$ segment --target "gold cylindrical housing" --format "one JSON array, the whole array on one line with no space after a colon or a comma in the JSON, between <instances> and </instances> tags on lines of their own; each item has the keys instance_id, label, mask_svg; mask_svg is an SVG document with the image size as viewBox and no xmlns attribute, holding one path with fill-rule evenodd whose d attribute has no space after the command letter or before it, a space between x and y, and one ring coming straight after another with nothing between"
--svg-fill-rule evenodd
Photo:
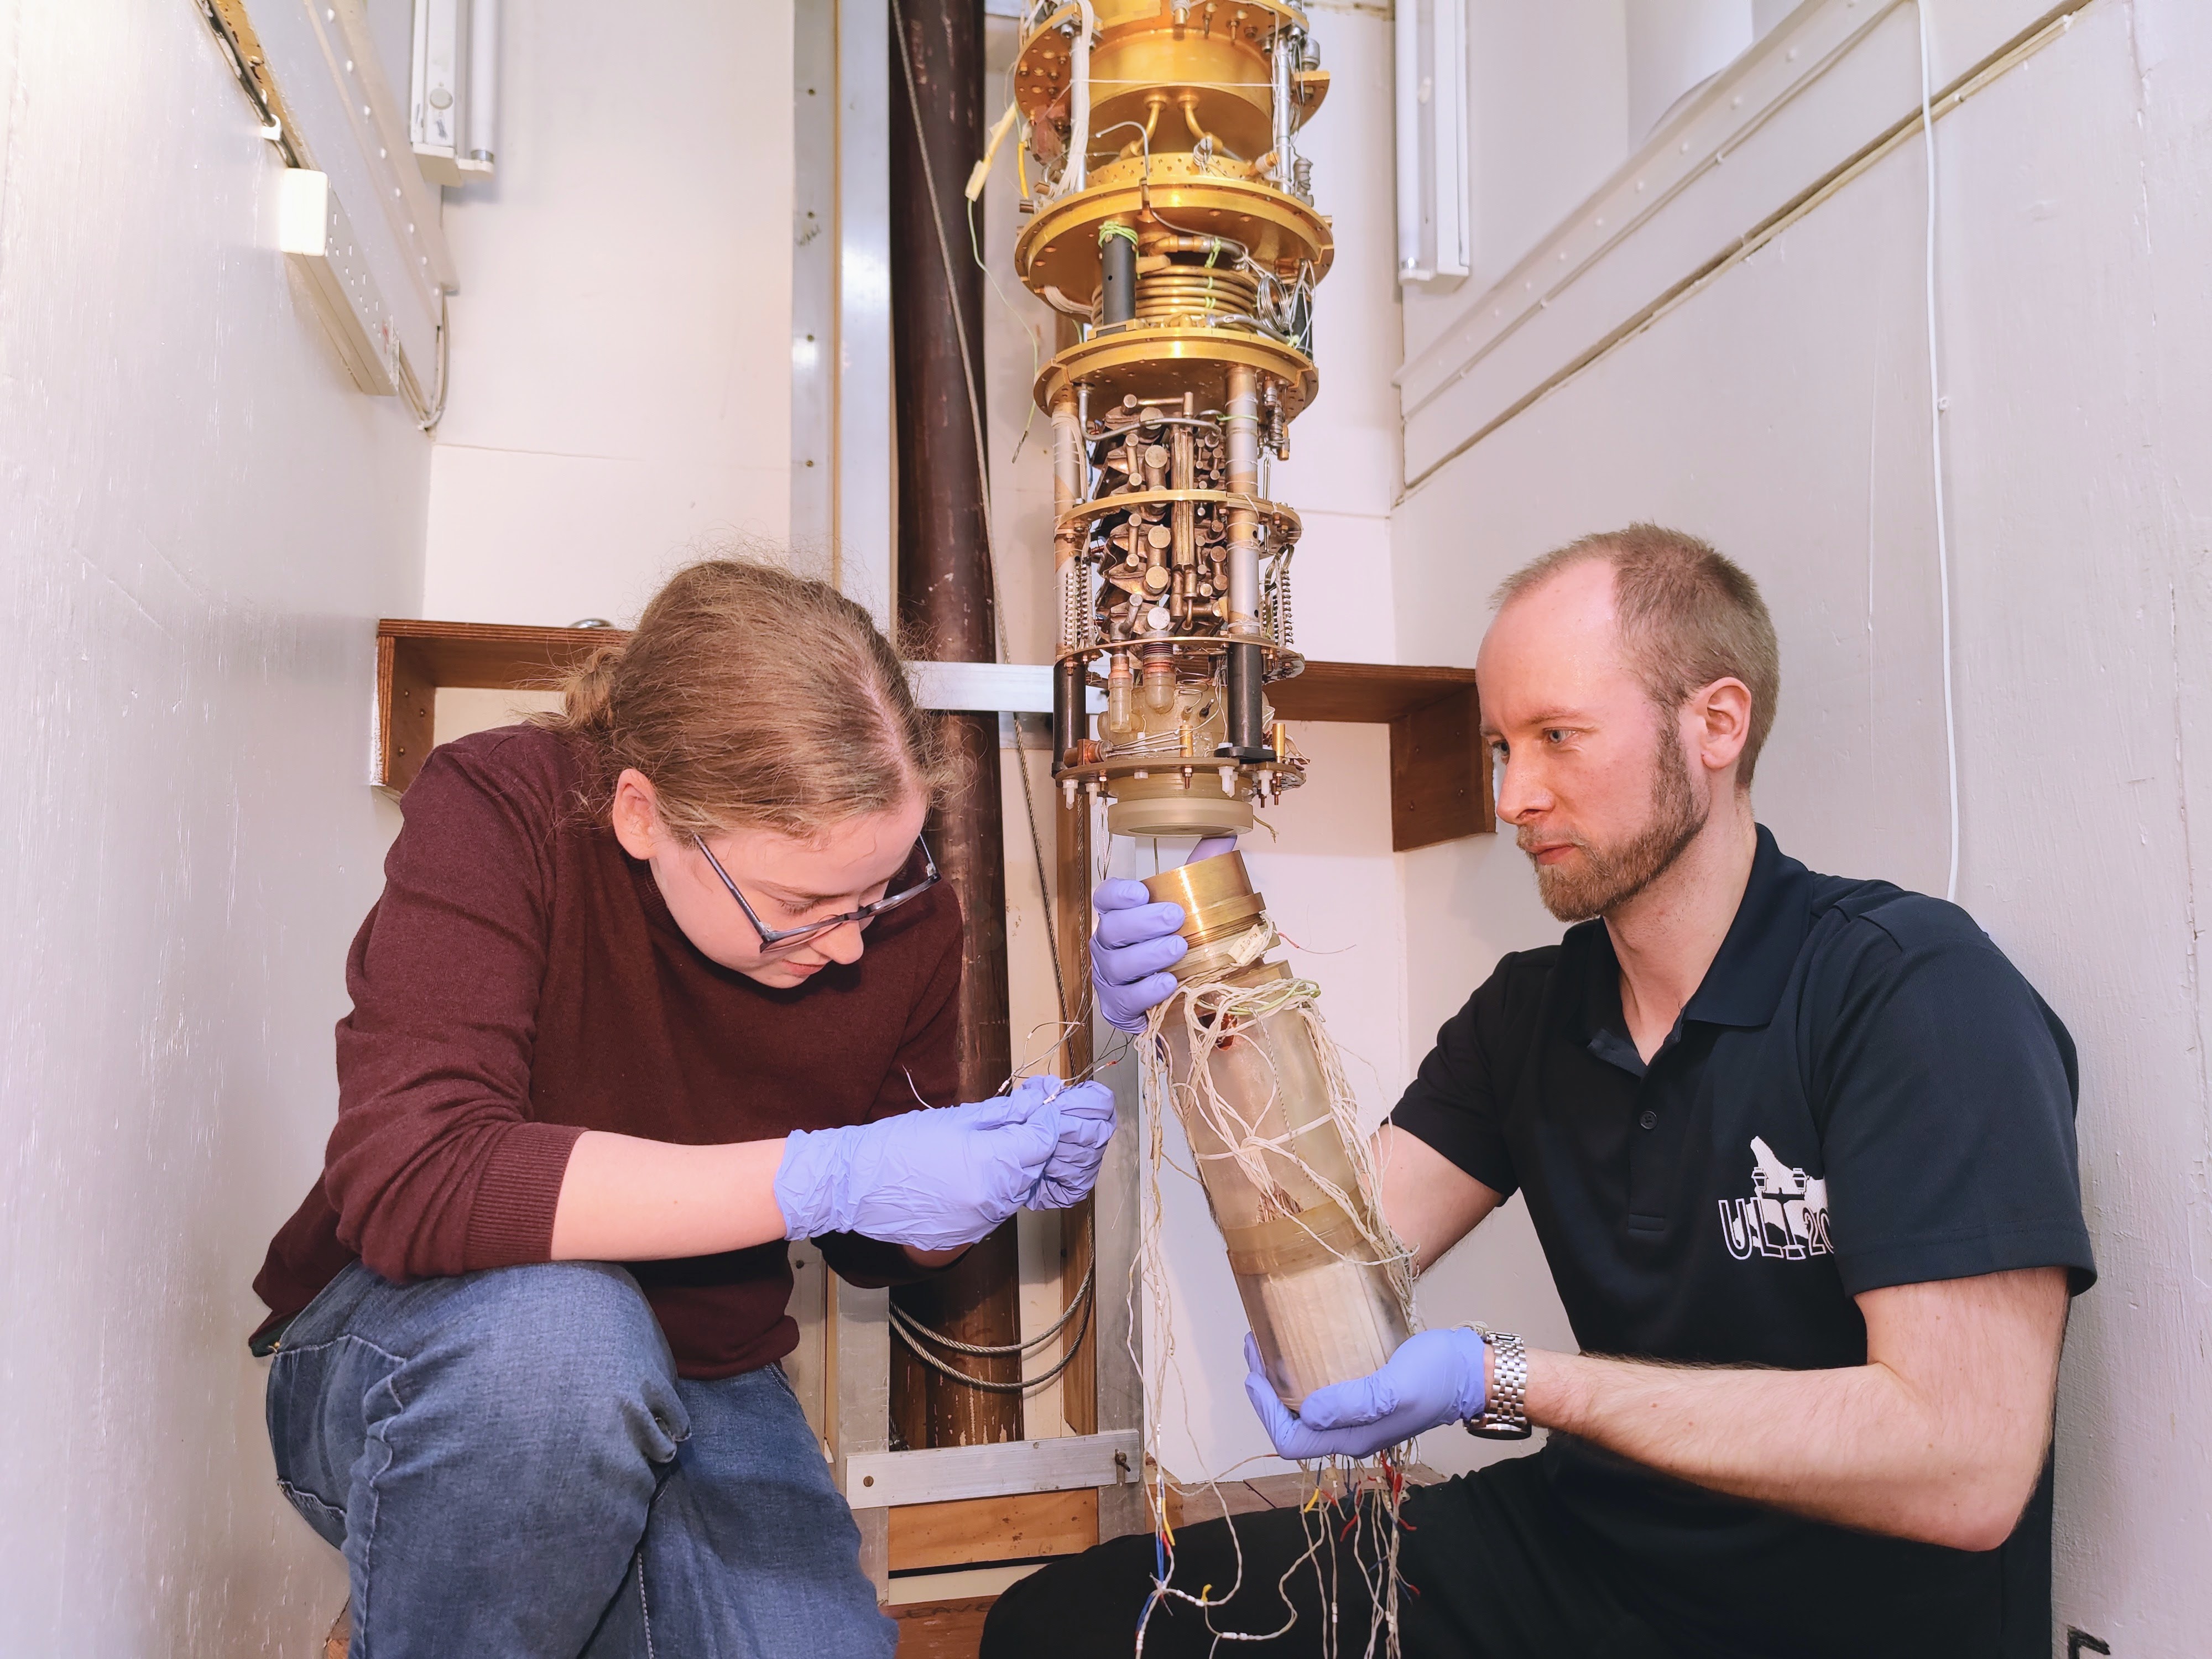
<instances>
[{"instance_id":1,"label":"gold cylindrical housing","mask_svg":"<svg viewBox=\"0 0 2212 1659\"><path fill-rule=\"evenodd\" d=\"M1254 891L1242 855L1232 852L1178 866L1144 879L1153 901L1171 901L1182 907L1187 919L1178 933L1194 948L1248 928L1265 909L1264 895Z\"/></svg>"}]
</instances>

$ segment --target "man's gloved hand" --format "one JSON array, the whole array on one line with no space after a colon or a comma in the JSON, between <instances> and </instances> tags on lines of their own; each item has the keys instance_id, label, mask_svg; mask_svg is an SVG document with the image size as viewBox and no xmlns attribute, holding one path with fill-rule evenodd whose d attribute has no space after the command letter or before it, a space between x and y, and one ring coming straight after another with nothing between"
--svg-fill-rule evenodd
<instances>
[{"instance_id":1,"label":"man's gloved hand","mask_svg":"<svg viewBox=\"0 0 2212 1659\"><path fill-rule=\"evenodd\" d=\"M773 1188L791 1240L841 1231L923 1249L957 1249L985 1237L1056 1179L1054 1192L1086 1191L1112 1127L1110 1096L1102 1121L1094 1096L1106 1091L1096 1084L1062 1092L1057 1079L1036 1078L1006 1095L982 1103L908 1112L865 1124L788 1135Z\"/></svg>"},{"instance_id":2,"label":"man's gloved hand","mask_svg":"<svg viewBox=\"0 0 2212 1659\"><path fill-rule=\"evenodd\" d=\"M1185 920L1182 907L1171 902L1152 902L1142 882L1116 878L1102 882L1092 896L1099 922L1090 943L1096 1004L1109 1024L1132 1036L1146 1030L1147 1011L1175 993L1178 982L1167 969L1187 955L1187 944L1176 933Z\"/></svg>"},{"instance_id":3,"label":"man's gloved hand","mask_svg":"<svg viewBox=\"0 0 2212 1659\"><path fill-rule=\"evenodd\" d=\"M1248 1334L1246 1391L1279 1456L1300 1462L1334 1456L1361 1459L1443 1424L1479 1417L1486 1402L1486 1343L1474 1330L1457 1328L1420 1332L1406 1341L1383 1366L1367 1376L1314 1390L1295 1414L1285 1407L1267 1379L1256 1341Z\"/></svg>"},{"instance_id":4,"label":"man's gloved hand","mask_svg":"<svg viewBox=\"0 0 2212 1659\"><path fill-rule=\"evenodd\" d=\"M1115 1105L1110 1090L1092 1080L1065 1087L1057 1077L1043 1075L1023 1079L1014 1092L1033 1087L1051 1097L1062 1121L1059 1139L1027 1206L1038 1209L1058 1209L1070 1207L1089 1194L1097 1178L1106 1147L1116 1127Z\"/></svg>"}]
</instances>

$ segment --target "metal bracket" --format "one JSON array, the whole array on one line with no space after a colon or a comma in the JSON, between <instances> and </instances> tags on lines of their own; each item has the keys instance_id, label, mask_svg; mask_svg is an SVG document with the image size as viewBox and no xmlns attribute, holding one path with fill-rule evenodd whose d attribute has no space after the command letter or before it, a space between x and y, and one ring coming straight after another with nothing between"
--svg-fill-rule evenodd
<instances>
[{"instance_id":1,"label":"metal bracket","mask_svg":"<svg viewBox=\"0 0 2212 1659\"><path fill-rule=\"evenodd\" d=\"M843 1460L843 1491L854 1510L1133 1484L1141 1463L1138 1431L1131 1430L994 1444L892 1452L850 1453Z\"/></svg>"}]
</instances>

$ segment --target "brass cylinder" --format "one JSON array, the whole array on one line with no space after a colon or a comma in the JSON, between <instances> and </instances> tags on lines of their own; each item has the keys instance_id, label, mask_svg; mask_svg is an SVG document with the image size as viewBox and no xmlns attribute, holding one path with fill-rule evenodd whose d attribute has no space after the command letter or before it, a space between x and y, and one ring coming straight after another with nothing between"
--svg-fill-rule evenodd
<instances>
[{"instance_id":1,"label":"brass cylinder","mask_svg":"<svg viewBox=\"0 0 2212 1659\"><path fill-rule=\"evenodd\" d=\"M1315 1389L1368 1374L1384 1362L1409 1334L1394 1269L1376 1259L1375 1240L1385 1236L1334 1115L1317 1030L1288 1010L1242 1018L1223 1013L1200 1078L1187 1008L1175 1006L1163 1027L1170 1101L1182 1121L1269 1380L1294 1408ZM1190 951L1176 968L1178 979L1212 978L1246 988L1290 978L1286 965L1263 959L1235 966L1238 936L1265 924L1263 896L1254 890L1241 854L1232 852L1146 878L1149 896L1182 905Z\"/></svg>"},{"instance_id":2,"label":"brass cylinder","mask_svg":"<svg viewBox=\"0 0 2212 1659\"><path fill-rule=\"evenodd\" d=\"M1172 901L1182 908L1186 921L1178 932L1194 950L1247 928L1265 909L1265 896L1254 890L1241 854L1232 852L1178 866L1143 880L1153 901Z\"/></svg>"}]
</instances>

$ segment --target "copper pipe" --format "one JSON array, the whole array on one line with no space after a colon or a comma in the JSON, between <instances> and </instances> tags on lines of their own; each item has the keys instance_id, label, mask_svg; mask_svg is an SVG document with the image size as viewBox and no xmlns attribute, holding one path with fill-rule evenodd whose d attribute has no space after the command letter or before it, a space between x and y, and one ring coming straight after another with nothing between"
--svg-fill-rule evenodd
<instances>
[{"instance_id":1,"label":"copper pipe","mask_svg":"<svg viewBox=\"0 0 2212 1659\"><path fill-rule=\"evenodd\" d=\"M983 276L962 243L947 252L938 245L938 227L965 224L963 181L983 141L983 43L980 9L909 3L902 9L916 96L909 104L904 76L894 63L890 117L891 298L896 400L899 622L919 627L926 653L956 660L991 660L998 655L986 511L975 435L984 412L969 407L969 387L983 388ZM988 1099L1011 1073L1002 808L996 714L941 714L949 740L963 758L966 784L932 816L929 841L964 916L963 963L957 998L958 1101ZM1018 1251L1011 1222L941 1273L892 1291L898 1306L921 1322L964 1342L995 1346L1019 1340ZM891 1382L893 1425L908 1446L994 1443L1022 1437L1021 1397L964 1388L927 1369L894 1343ZM1020 1375L1010 1356L961 1367L999 1382Z\"/></svg>"}]
</instances>

